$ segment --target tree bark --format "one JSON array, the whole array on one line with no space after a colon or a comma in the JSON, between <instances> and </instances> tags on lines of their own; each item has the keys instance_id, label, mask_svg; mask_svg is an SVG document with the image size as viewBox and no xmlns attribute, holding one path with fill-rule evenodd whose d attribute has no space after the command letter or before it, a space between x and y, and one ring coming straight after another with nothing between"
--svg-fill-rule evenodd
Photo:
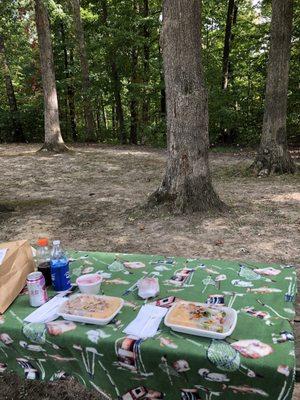
<instances>
[{"instance_id":1,"label":"tree bark","mask_svg":"<svg viewBox=\"0 0 300 400\"><path fill-rule=\"evenodd\" d=\"M94 141L96 139L95 130L95 123L93 115L93 110L92 103L90 99L90 86L89 68L87 55L86 50L84 34L80 11L80 0L71 0L75 26L75 32L78 51L82 74L83 103L84 111L85 123L88 140Z\"/></svg>"},{"instance_id":2,"label":"tree bark","mask_svg":"<svg viewBox=\"0 0 300 400\"><path fill-rule=\"evenodd\" d=\"M71 84L71 77L70 68L73 63L73 49L70 50L70 63L69 61L68 52L66 44L66 38L64 24L62 20L60 25L61 31L61 35L64 57L64 71L65 77L67 81L67 102L69 118L72 138L75 143L77 140L77 128L76 123L75 102L75 92L73 84Z\"/></svg>"},{"instance_id":3,"label":"tree bark","mask_svg":"<svg viewBox=\"0 0 300 400\"><path fill-rule=\"evenodd\" d=\"M162 43L166 89L167 111L168 158L165 175L161 185L157 191L151 195L149 201L150 205L166 203L174 210L182 213L187 212L202 212L214 209L223 209L223 204L215 192L212 186L208 160L209 139L208 134L208 103L206 90L204 84L201 55L200 22L201 8L199 0L164 0L163 7L163 18Z\"/></svg>"},{"instance_id":4,"label":"tree bark","mask_svg":"<svg viewBox=\"0 0 300 400\"><path fill-rule=\"evenodd\" d=\"M2 35L0 35L0 67L2 71L5 83L7 97L11 115L13 130L13 141L18 142L24 142L25 140L19 113L14 89L7 60L5 52L5 48L4 39Z\"/></svg>"},{"instance_id":5,"label":"tree bark","mask_svg":"<svg viewBox=\"0 0 300 400\"><path fill-rule=\"evenodd\" d=\"M227 91L230 78L231 66L230 59L230 55L232 43L233 39L232 26L236 24L237 18L237 11L238 9L236 4L236 0L228 0L228 6L225 32L223 53L222 66L222 77L221 88L224 93ZM221 140L224 144L233 143L232 133L226 129L223 124L221 120L220 132Z\"/></svg>"},{"instance_id":6,"label":"tree bark","mask_svg":"<svg viewBox=\"0 0 300 400\"><path fill-rule=\"evenodd\" d=\"M42 150L59 152L68 150L64 143L61 133L59 117L57 92L56 87L54 67L50 28L47 9L44 0L35 0L35 18L39 44L42 80L44 96L44 117L45 141Z\"/></svg>"},{"instance_id":7,"label":"tree bark","mask_svg":"<svg viewBox=\"0 0 300 400\"><path fill-rule=\"evenodd\" d=\"M126 128L125 127L124 114L121 95L122 86L116 62L115 61L115 56L111 51L107 55L107 59L110 66L111 72L113 90L115 99L116 113L116 117L118 125L118 129L120 141L121 144L126 144L127 140ZM107 0L101 0L101 4L102 12L101 18L103 25L107 27L108 17Z\"/></svg>"},{"instance_id":8,"label":"tree bark","mask_svg":"<svg viewBox=\"0 0 300 400\"><path fill-rule=\"evenodd\" d=\"M253 166L255 172L262 175L266 175L272 173L294 173L296 168L288 151L286 127L288 80L292 30L293 12L293 0L272 0L271 38L267 76L267 80L265 100L265 106L261 141L257 156Z\"/></svg>"}]
</instances>

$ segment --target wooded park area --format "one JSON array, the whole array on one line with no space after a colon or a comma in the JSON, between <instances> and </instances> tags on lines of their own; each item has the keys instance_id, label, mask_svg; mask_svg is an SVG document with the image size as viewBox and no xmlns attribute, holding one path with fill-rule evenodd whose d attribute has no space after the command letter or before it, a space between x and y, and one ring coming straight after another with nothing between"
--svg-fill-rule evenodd
<instances>
[{"instance_id":1,"label":"wooded park area","mask_svg":"<svg viewBox=\"0 0 300 400\"><path fill-rule=\"evenodd\" d=\"M165 87L162 65L162 43L159 39L161 28L162 2L154 0L112 0L90 1L67 0L57 1L3 0L1 4L1 71L5 80L1 79L0 94L0 141L5 142L36 142L44 139L43 120L42 65L39 59L38 34L46 57L53 53L54 67L59 108L61 133L65 141L144 144L166 146L166 124ZM202 19L202 61L209 102L209 129L211 145L236 144L243 146L255 145L259 143L262 130L270 39L271 1L208 0L203 2ZM299 1L295 0L293 32L291 38L292 10L286 10L286 16L282 11L280 4L292 4L292 2L275 2L273 35L274 42L270 49L275 67L270 67L269 73L287 74L287 66L280 63L281 56L278 50L280 40L288 53L282 55L286 60L289 56L289 45L292 41L289 81L289 87L276 88L276 101L281 101L279 108L285 108L284 100L288 94L287 133L289 145L299 145L299 28L300 24ZM266 103L266 111L268 115L276 108L276 104ZM42 29L51 28L51 39ZM268 90L275 94L274 89L268 84Z\"/></svg>"},{"instance_id":2,"label":"wooded park area","mask_svg":"<svg viewBox=\"0 0 300 400\"><path fill-rule=\"evenodd\" d=\"M80 346L73 343L73 358L63 358L60 350L72 353L66 344L71 335L63 336L62 348L56 345L62 338L49 335L43 346L52 346L48 354L42 347L0 336L0 398L42 400L114 399L131 400L150 398L172 400L175 390L180 400L223 399L270 397L276 392L276 400L298 400L299 384L294 385L294 371L300 378L300 306L296 294L300 241L299 219L300 109L300 0L1 0L0 5L0 152L1 174L0 209L0 243L25 238L34 246L38 238L61 238L68 250L84 250L87 254L75 260L75 271L104 269L103 287L114 290L141 271L125 271L123 276L110 280L99 251L114 254L115 262L128 264L127 256L161 254L162 261L147 264L162 276L182 261L169 261L178 256L186 257L183 271L187 271L189 263L204 259L212 264L209 269L202 263L189 271L210 275L198 282L197 302L203 296L220 296L231 304L238 298L238 330L246 320L254 329L238 333L249 348L234 354L234 363L215 364L209 359L211 370L191 368L184 359L171 362L178 352L173 333L165 329L143 345L155 360L146 359L156 371L153 378L132 366L130 357L118 365L109 329L116 335L124 333L118 320L96 331L99 341L85 333L86 324L78 324L72 340L84 339L87 360L91 347L93 364L99 355L93 346L100 342L105 355L96 366L96 374L87 366L83 349L79 360L74 355ZM15 329L13 307L24 301L21 293L7 312L0 316L0 329ZM194 293L191 285L167 289L170 281L162 280L161 286L173 299L186 286L186 295ZM226 279L218 262L228 259L227 271L234 271L233 260L238 260L237 279ZM189 358L197 364L192 345L204 358L208 350L188 338ZM8 371L17 369L18 375L31 374L37 379L60 382L47 383L20 380ZM66 360L83 364L73 377ZM8 357L12 349L27 352L23 358ZM233 287L230 291L220 291L220 280ZM257 354L245 355L252 345L258 347ZM135 303L127 302L126 309L136 310ZM226 351L234 352L228 339ZM267 264L255 267L253 260ZM194 384L186 376L197 377ZM105 387L95 385L98 378ZM14 334L24 334L20 327ZM37 367L27 367L38 360ZM289 285L286 293L280 286ZM50 368L54 359L55 373Z\"/></svg>"}]
</instances>

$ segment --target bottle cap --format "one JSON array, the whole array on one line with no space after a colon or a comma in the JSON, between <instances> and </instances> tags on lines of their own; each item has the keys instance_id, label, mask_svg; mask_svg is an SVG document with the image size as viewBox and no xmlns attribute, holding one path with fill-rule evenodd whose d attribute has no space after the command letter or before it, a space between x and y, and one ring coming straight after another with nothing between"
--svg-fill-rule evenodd
<instances>
[{"instance_id":1,"label":"bottle cap","mask_svg":"<svg viewBox=\"0 0 300 400\"><path fill-rule=\"evenodd\" d=\"M38 246L39 246L43 247L48 246L49 240L48 242L48 238L39 238L37 242Z\"/></svg>"},{"instance_id":2,"label":"bottle cap","mask_svg":"<svg viewBox=\"0 0 300 400\"><path fill-rule=\"evenodd\" d=\"M53 242L53 246L61 245L60 244L60 240L54 240Z\"/></svg>"}]
</instances>

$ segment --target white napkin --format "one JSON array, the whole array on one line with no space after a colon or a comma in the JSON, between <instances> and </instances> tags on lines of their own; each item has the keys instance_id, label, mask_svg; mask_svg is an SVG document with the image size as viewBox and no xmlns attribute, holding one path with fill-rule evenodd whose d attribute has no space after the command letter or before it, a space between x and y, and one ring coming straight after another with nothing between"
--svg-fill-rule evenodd
<instances>
[{"instance_id":1,"label":"white napkin","mask_svg":"<svg viewBox=\"0 0 300 400\"><path fill-rule=\"evenodd\" d=\"M139 312L137 316L123 331L125 334L132 335L136 337L141 338L153 337L157 332L159 326L162 319L166 314L168 310L165 308L155 306L150 304L142 307Z\"/></svg>"},{"instance_id":2,"label":"white napkin","mask_svg":"<svg viewBox=\"0 0 300 400\"><path fill-rule=\"evenodd\" d=\"M65 297L60 296L62 295L57 295L43 305L38 308L30 314L24 319L25 322L34 323L46 323L54 320L58 318L58 316L57 312L61 304L62 304L68 299Z\"/></svg>"}]
</instances>

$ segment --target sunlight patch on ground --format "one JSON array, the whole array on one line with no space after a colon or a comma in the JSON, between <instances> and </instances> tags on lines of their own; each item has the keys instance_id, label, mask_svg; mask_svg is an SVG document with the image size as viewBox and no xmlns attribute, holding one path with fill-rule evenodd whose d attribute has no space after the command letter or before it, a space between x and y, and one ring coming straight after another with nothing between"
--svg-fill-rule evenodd
<instances>
[{"instance_id":1,"label":"sunlight patch on ground","mask_svg":"<svg viewBox=\"0 0 300 400\"><path fill-rule=\"evenodd\" d=\"M296 202L300 202L300 192L296 192L292 193L287 193L280 195L276 195L269 198L269 200L277 202L289 202L291 201Z\"/></svg>"}]
</instances>

